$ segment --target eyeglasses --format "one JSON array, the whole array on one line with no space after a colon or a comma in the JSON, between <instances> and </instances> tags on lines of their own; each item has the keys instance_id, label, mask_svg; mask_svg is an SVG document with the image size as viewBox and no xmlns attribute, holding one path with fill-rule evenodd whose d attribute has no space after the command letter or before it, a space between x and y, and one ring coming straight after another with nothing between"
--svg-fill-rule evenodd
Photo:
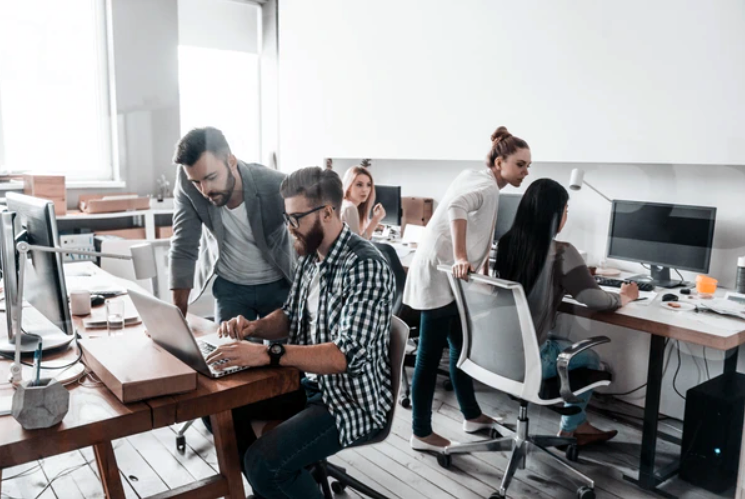
<instances>
[{"instance_id":1,"label":"eyeglasses","mask_svg":"<svg viewBox=\"0 0 745 499\"><path fill-rule=\"evenodd\" d=\"M299 228L300 220L304 217L320 210L324 208L329 205L322 205L305 212L292 214L282 213L286 224L295 229Z\"/></svg>"}]
</instances>

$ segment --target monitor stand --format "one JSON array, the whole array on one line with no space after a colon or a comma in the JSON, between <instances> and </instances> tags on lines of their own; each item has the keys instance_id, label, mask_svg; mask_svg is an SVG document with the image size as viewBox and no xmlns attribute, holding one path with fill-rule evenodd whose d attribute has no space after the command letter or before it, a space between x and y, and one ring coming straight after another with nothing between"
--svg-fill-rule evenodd
<instances>
[{"instance_id":1,"label":"monitor stand","mask_svg":"<svg viewBox=\"0 0 745 499\"><path fill-rule=\"evenodd\" d=\"M68 335L59 330L56 332L47 331L41 332L30 331L34 334L36 334L42 338L42 351L52 350L68 346L74 339L74 335ZM32 354L36 350L38 343L37 337L25 334L21 334L21 354ZM0 353L15 355L15 340L5 337L0 340Z\"/></svg>"},{"instance_id":2,"label":"monitor stand","mask_svg":"<svg viewBox=\"0 0 745 499\"><path fill-rule=\"evenodd\" d=\"M657 287L668 288L673 288L681 286L682 282L679 280L671 280L670 272L670 268L664 266L650 265L651 270L650 275L639 274L631 277L627 280L633 281L650 283Z\"/></svg>"}]
</instances>

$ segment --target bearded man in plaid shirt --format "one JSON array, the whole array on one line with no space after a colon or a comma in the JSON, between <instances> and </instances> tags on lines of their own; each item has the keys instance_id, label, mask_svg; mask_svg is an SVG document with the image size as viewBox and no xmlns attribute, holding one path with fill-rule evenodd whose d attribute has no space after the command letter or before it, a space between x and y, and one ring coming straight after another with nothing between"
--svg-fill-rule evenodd
<instances>
[{"instance_id":1,"label":"bearded man in plaid shirt","mask_svg":"<svg viewBox=\"0 0 745 499\"><path fill-rule=\"evenodd\" d=\"M339 217L343 194L341 179L332 171L310 166L287 176L279 188L285 204L285 220L295 240L295 248L301 257L287 301L283 308L257 321L249 321L240 316L221 324L219 334L240 340L249 337L277 340L288 337L287 344L274 343L268 347L244 341L221 346L210 355L208 362L226 361L218 367L282 365L296 367L305 373L300 391L234 410L233 416L244 473L258 498L323 498L306 467L347 447L369 441L385 426L388 413L393 406L389 352L391 309L395 291L393 274L384 256L370 243L350 231ZM279 419L284 420L257 440L249 421L257 419Z\"/></svg>"}]
</instances>

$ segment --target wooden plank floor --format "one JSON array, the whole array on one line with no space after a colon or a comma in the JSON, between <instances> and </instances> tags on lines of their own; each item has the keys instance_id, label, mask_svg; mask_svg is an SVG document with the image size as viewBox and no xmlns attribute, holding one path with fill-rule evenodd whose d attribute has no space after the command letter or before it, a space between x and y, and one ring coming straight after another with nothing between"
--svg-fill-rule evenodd
<instances>
[{"instance_id":1,"label":"wooden plank floor","mask_svg":"<svg viewBox=\"0 0 745 499\"><path fill-rule=\"evenodd\" d=\"M506 453L488 453L454 456L450 470L441 469L433 456L411 450L408 440L411 434L411 411L399 407L392 433L386 441L378 445L344 450L330 461L346 468L352 475L393 499L433 499L446 498L473 499L489 497L500 482L508 457ZM178 427L166 428L116 441L114 446L124 483L126 496L132 499L149 496L214 474L218 466L211 435L200 421L187 431L187 450L182 454L175 450L175 433ZM104 497L91 448L3 470L2 499L71 499ZM622 479L622 473L634 474L642 435L638 429L609 419L591 410L591 422L602 428L617 428L620 436L607 444L583 449L577 467L595 480L597 497L605 499L656 498ZM578 483L547 465L543 458L530 454L526 470L519 470L509 490L510 498L573 499ZM461 429L462 419L453 393L438 389L435 397L433 424L435 430L450 439L462 442L485 438L464 434ZM479 401L487 414L502 417L509 423L515 420L518 404L502 394L477 385ZM662 489L683 499L734 498L734 489L723 495L716 495L694 487L676 478L666 484ZM558 426L558 415L546 409L530 406L531 433L554 434ZM660 441L661 463L680 452L677 446ZM637 416L641 413L635 407L607 400L606 406ZM680 423L665 421L665 432L680 432ZM339 498L361 498L358 494L348 491Z\"/></svg>"}]
</instances>

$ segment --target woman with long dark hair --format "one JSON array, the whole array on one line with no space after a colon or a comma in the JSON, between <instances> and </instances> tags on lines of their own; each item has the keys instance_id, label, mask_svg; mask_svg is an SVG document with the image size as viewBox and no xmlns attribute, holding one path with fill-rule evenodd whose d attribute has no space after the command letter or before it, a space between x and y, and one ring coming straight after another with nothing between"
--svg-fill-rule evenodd
<instances>
[{"instance_id":1,"label":"woman with long dark hair","mask_svg":"<svg viewBox=\"0 0 745 499\"><path fill-rule=\"evenodd\" d=\"M408 272L403 301L413 309L421 311L420 332L414 375L412 381L412 398L413 406L411 447L416 450L440 451L451 442L433 431L431 423L433 401L437 372L444 348L449 344L450 375L464 420L462 429L469 433L491 428L494 422L489 416L482 414L475 397L472 379L456 367L462 345L462 332L456 304L447 277L436 268L441 264L450 265L455 278L466 279L470 271L485 269L492 243L497 214L499 191L508 184L518 187L527 175L531 160L530 148L524 140L514 136L504 127L500 127L491 135L491 146L484 169L462 171L450 185L426 227Z\"/></svg>"},{"instance_id":2,"label":"woman with long dark hair","mask_svg":"<svg viewBox=\"0 0 745 499\"><path fill-rule=\"evenodd\" d=\"M567 220L569 195L564 187L550 179L539 179L532 183L523 196L518 208L512 228L499 240L495 269L498 277L522 284L528 300L541 351L544 379L557 376L556 360L560 352L569 346L571 342L553 335L556 316L563 297L566 293L594 310L615 310L638 298L638 288L635 283L622 285L619 294L606 292L599 288L576 248L569 243L556 241L555 237L563 228ZM618 432L614 431L602 431L592 426L586 419L585 409L593 391L588 391L578 397L583 401L577 404L583 411L573 416L562 416L560 436L576 436L579 445L612 439ZM601 365L598 356L589 349L574 357L568 369L586 367L597 369Z\"/></svg>"}]
</instances>

